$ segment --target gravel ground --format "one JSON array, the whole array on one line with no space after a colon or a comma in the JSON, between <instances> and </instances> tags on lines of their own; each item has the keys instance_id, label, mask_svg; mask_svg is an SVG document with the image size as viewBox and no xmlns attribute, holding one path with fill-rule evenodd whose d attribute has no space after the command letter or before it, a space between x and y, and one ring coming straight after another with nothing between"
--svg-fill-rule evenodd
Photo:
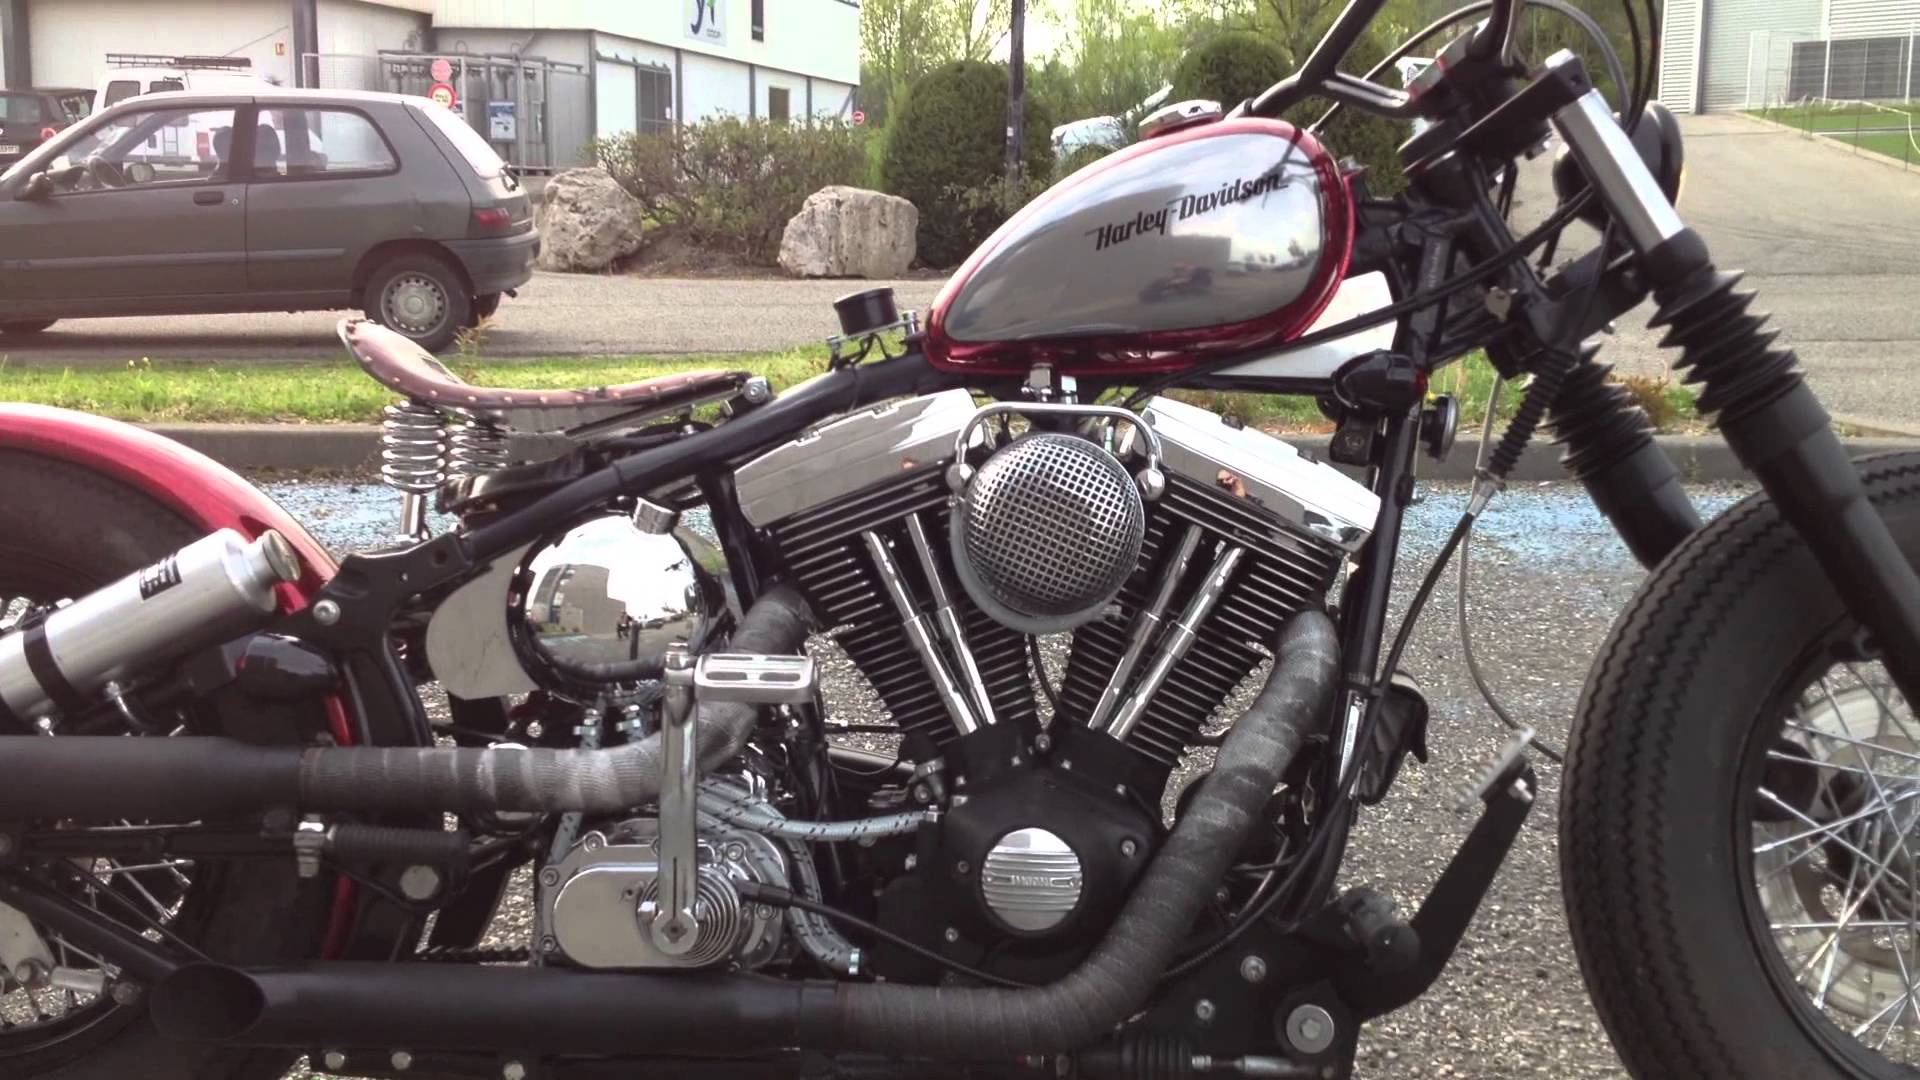
<instances>
[{"instance_id":1,"label":"gravel ground","mask_svg":"<svg viewBox=\"0 0 1920 1080\"><path fill-rule=\"evenodd\" d=\"M1358 1073L1369 1077L1593 1078L1625 1076L1583 991L1564 925L1555 853L1558 771L1539 761L1544 796L1445 975L1427 997L1371 1026L1362 1037ZM1473 552L1475 649L1505 705L1552 743L1562 744L1592 653L1643 575L1577 487L1557 484L1513 489L1495 501L1477 531ZM1473 821L1452 811L1457 793L1505 742L1504 734L1477 696L1460 663L1450 586L1439 591L1410 646L1404 666L1422 682L1432 706L1429 764L1408 763L1388 801L1364 814L1342 878L1346 886L1366 884L1388 891L1410 910L1432 884ZM383 542L392 530L394 497L376 485L289 483L272 484L269 490L325 542L341 551ZM1408 518L1397 604L1404 604L1464 504L1462 488L1443 486L1428 490ZM829 698L839 719L872 720L877 703L843 657L824 653ZM489 944L525 945L532 918L524 879L491 931ZM1744 493L1732 488L1695 488L1693 493L1704 514L1716 512Z\"/></svg>"}]
</instances>

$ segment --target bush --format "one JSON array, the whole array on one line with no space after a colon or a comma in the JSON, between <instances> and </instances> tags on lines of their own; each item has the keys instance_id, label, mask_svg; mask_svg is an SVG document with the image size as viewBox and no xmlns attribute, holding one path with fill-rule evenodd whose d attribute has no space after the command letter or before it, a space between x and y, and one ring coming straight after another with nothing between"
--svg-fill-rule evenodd
<instances>
[{"instance_id":1,"label":"bush","mask_svg":"<svg viewBox=\"0 0 1920 1080\"><path fill-rule=\"evenodd\" d=\"M786 224L813 192L833 184L860 185L866 180L867 162L863 132L842 124L786 125L723 116L659 133L624 133L590 143L589 154L645 206L652 227L677 232L693 243L735 252L757 263L774 264Z\"/></svg>"},{"instance_id":2,"label":"bush","mask_svg":"<svg viewBox=\"0 0 1920 1080\"><path fill-rule=\"evenodd\" d=\"M1202 98L1220 101L1226 109L1255 96L1291 72L1280 49L1254 33L1229 33L1214 37L1187 53L1176 72L1174 100ZM1397 149L1410 133L1409 125L1360 113L1345 107L1318 137L1336 158L1349 159L1366 168L1369 190L1376 195L1389 195L1405 187ZM1341 66L1349 72L1364 72L1386 55L1386 49L1370 34L1355 46ZM1320 98L1309 98L1287 111L1282 118L1304 129L1318 119L1330 105Z\"/></svg>"},{"instance_id":3,"label":"bush","mask_svg":"<svg viewBox=\"0 0 1920 1080\"><path fill-rule=\"evenodd\" d=\"M1174 71L1172 100L1207 99L1219 101L1226 110L1258 94L1289 73L1289 64L1279 48L1257 34L1245 32L1218 34L1188 51Z\"/></svg>"},{"instance_id":4,"label":"bush","mask_svg":"<svg viewBox=\"0 0 1920 1080\"><path fill-rule=\"evenodd\" d=\"M1098 145L1083 145L1070 153L1060 165L1058 171L1063 177L1076 172L1088 165L1105 157L1114 152L1110 147Z\"/></svg>"},{"instance_id":5,"label":"bush","mask_svg":"<svg viewBox=\"0 0 1920 1080\"><path fill-rule=\"evenodd\" d=\"M1004 175L1007 107L1007 71L1003 66L974 61L958 61L935 69L916 82L893 104L881 164L882 189L913 202L919 210L918 256L924 264L943 267L957 264L1006 218L1009 199L979 198L962 207L958 193L986 188ZM1042 185L1051 174L1051 118L1045 108L1029 96L1024 112L1024 163Z\"/></svg>"}]
</instances>

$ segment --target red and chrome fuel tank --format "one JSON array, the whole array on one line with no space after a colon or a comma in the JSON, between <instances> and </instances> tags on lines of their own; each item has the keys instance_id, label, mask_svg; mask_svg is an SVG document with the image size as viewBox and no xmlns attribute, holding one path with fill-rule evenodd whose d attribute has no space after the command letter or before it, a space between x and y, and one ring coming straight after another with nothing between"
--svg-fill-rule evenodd
<instances>
[{"instance_id":1,"label":"red and chrome fuel tank","mask_svg":"<svg viewBox=\"0 0 1920 1080\"><path fill-rule=\"evenodd\" d=\"M1353 213L1346 182L1331 156L1312 136L1282 121L1241 118L1210 123L1149 139L1091 164L1046 191L995 232L953 276L934 302L927 323L927 356L937 366L981 372L1022 372L1035 362L1049 362L1064 372L1167 371L1228 351L1275 345L1302 334L1332 297L1344 275L1353 240Z\"/></svg>"}]
</instances>

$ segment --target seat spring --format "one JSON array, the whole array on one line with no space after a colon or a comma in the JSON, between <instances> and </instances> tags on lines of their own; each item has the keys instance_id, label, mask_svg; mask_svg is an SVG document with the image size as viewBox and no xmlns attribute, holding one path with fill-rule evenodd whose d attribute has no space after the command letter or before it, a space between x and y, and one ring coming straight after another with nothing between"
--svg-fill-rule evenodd
<instances>
[{"instance_id":1,"label":"seat spring","mask_svg":"<svg viewBox=\"0 0 1920 1080\"><path fill-rule=\"evenodd\" d=\"M385 483L403 493L423 495L435 492L446 479L447 435L443 418L438 410L419 402L411 400L387 406L383 411L381 474Z\"/></svg>"},{"instance_id":2,"label":"seat spring","mask_svg":"<svg viewBox=\"0 0 1920 1080\"><path fill-rule=\"evenodd\" d=\"M491 422L483 420L469 420L462 424L455 424L451 430L450 472L455 476L473 476L484 475L501 469L512 463L508 432Z\"/></svg>"}]
</instances>

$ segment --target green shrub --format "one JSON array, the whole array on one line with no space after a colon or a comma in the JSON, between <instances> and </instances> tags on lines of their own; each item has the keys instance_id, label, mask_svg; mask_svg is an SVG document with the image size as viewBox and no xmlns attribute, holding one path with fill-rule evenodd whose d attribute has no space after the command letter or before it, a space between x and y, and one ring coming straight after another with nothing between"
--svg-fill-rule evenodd
<instances>
[{"instance_id":1,"label":"green shrub","mask_svg":"<svg viewBox=\"0 0 1920 1080\"><path fill-rule=\"evenodd\" d=\"M774 264L785 226L808 196L826 185L862 185L867 178L866 133L843 124L786 125L723 116L659 133L623 133L590 143L590 155L643 204L653 227L679 233L696 244L732 251L759 263Z\"/></svg>"},{"instance_id":2,"label":"green shrub","mask_svg":"<svg viewBox=\"0 0 1920 1080\"><path fill-rule=\"evenodd\" d=\"M1188 51L1174 71L1172 100L1207 99L1218 101L1228 109L1258 94L1289 73L1289 64L1280 49L1260 35L1248 32L1231 32L1214 36Z\"/></svg>"},{"instance_id":3,"label":"green shrub","mask_svg":"<svg viewBox=\"0 0 1920 1080\"><path fill-rule=\"evenodd\" d=\"M911 85L893 104L880 169L883 190L913 202L919 210L918 257L926 265L940 267L956 265L1005 219L1010 199L978 198L962 208L959 193L984 188L1004 176L1008 77L1005 67L976 61L959 61L936 68ZM1041 183L1050 176L1052 117L1031 95L1024 106L1024 163Z\"/></svg>"},{"instance_id":4,"label":"green shrub","mask_svg":"<svg viewBox=\"0 0 1920 1080\"><path fill-rule=\"evenodd\" d=\"M1174 78L1174 100L1197 98L1218 100L1226 109L1255 96L1291 72L1281 49L1254 33L1238 32L1218 35L1200 44L1183 58ZM1376 195L1389 195L1405 187L1397 151L1410 132L1409 125L1361 113L1345 107L1318 137L1334 156L1366 167L1369 190ZM1386 55L1386 48L1371 34L1358 43L1341 65L1344 70L1361 74ZM1318 120L1330 105L1325 100L1311 97L1290 108L1282 118L1303 128ZM1383 75L1390 84L1397 84L1397 75Z\"/></svg>"},{"instance_id":5,"label":"green shrub","mask_svg":"<svg viewBox=\"0 0 1920 1080\"><path fill-rule=\"evenodd\" d=\"M1062 177L1069 175L1092 163L1105 157L1114 152L1111 148L1099 145L1084 145L1071 152L1059 166L1057 170Z\"/></svg>"}]
</instances>

